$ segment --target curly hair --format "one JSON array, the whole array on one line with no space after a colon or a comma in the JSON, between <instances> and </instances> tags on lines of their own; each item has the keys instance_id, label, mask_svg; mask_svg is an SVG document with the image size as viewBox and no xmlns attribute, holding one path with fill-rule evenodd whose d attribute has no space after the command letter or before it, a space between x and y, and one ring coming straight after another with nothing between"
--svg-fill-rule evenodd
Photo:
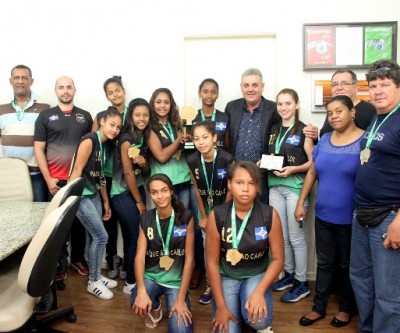
<instances>
[{"instance_id":1,"label":"curly hair","mask_svg":"<svg viewBox=\"0 0 400 333\"><path fill-rule=\"evenodd\" d=\"M170 109L168 115L168 119L172 126L176 131L180 131L183 127L181 119L178 108L174 99L171 91L167 88L157 88L153 93L150 99L150 117L151 127L157 130L161 129L161 125L158 118L154 107L155 101L157 97L160 93L166 93L170 101Z\"/></svg>"}]
</instances>

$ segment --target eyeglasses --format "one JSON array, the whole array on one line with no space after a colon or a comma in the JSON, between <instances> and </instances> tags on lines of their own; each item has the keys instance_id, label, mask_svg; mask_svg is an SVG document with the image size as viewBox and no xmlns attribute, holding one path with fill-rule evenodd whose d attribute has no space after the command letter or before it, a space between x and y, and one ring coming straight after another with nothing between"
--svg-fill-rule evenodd
<instances>
[{"instance_id":1,"label":"eyeglasses","mask_svg":"<svg viewBox=\"0 0 400 333\"><path fill-rule=\"evenodd\" d=\"M339 86L343 87L348 86L356 84L351 82L346 81L342 81L340 82L332 82L331 85L332 88L337 88Z\"/></svg>"}]
</instances>

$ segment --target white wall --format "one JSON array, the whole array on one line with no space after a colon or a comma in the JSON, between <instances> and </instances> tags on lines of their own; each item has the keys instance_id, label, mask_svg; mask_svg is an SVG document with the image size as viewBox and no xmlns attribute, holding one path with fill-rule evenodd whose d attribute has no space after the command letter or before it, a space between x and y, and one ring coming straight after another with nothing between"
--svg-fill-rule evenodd
<instances>
[{"instance_id":1,"label":"white wall","mask_svg":"<svg viewBox=\"0 0 400 333\"><path fill-rule=\"evenodd\" d=\"M255 0L251 2L239 0L204 0L199 2L179 0L151 0L138 2L130 0L99 1L72 0L68 1L34 0L9 1L0 2L1 59L0 64L0 103L8 102L12 93L8 80L11 67L22 62L31 67L35 81L33 88L41 101L46 101L54 105L56 101L53 89L56 78L65 74L73 77L78 90L75 101L77 105L95 114L108 106L102 87L103 81L113 75L122 75L129 99L140 96L149 99L154 89L163 86L171 88L179 106L185 104L184 37L196 35L238 35L271 33L276 35L276 76L273 80L275 87L265 95L272 99L275 92L284 87L292 87L298 91L302 104L301 120L321 124L324 116L320 114L311 114L311 73L302 71L302 23L388 21L396 21L400 12L400 2L392 0L380 0L378 8L376 2L362 0L321 2L313 0L295 2ZM239 84L241 72L245 69L234 67L229 71L235 73ZM251 58L251 54L243 52L243 57ZM331 70L314 72L331 74ZM237 90L230 93L237 98ZM267 88L269 77L265 77ZM362 77L363 71L356 71ZM221 87L226 95L230 94Z\"/></svg>"},{"instance_id":2,"label":"white wall","mask_svg":"<svg viewBox=\"0 0 400 333\"><path fill-rule=\"evenodd\" d=\"M321 126L325 115L311 113L311 74L331 74L333 70L303 72L302 24L307 23L393 21L399 20L400 2L396 0L358 0L348 1L340 0L325 2L314 0L299 1L235 0L205 0L196 2L187 0L158 0L136 1L132 0L96 1L74 0L66 1L44 0L2 0L0 4L1 51L0 56L0 103L10 102L12 91L8 81L12 67L21 63L31 67L35 81L33 87L40 101L56 105L56 99L53 91L56 78L65 74L74 78L77 89L75 104L89 111L94 115L108 106L101 84L111 75L122 75L128 98L141 97L148 99L155 89L162 86L170 88L180 106L186 105L187 101L196 100L197 88L192 97L185 95L185 36L222 36L271 35L277 39L274 43L276 67L273 78L264 77L266 84L265 96L273 99L276 92L285 87L294 88L299 94L301 101L301 120ZM307 230L310 245L309 278L315 277L315 265L312 223L308 223ZM229 69L229 77L236 77L238 87L241 74L246 68L232 65ZM220 90L225 99L240 97L238 88L227 90L221 85ZM252 63L252 54L241 48L236 51L248 59L242 63ZM361 79L366 71L355 71ZM399 42L396 54L400 54Z\"/></svg>"}]
</instances>

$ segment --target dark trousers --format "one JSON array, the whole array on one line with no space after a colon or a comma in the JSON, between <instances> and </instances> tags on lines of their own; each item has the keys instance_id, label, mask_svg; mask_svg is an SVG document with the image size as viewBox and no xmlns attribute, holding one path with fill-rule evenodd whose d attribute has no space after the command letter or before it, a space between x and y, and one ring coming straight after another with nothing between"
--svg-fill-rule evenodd
<instances>
[{"instance_id":1,"label":"dark trousers","mask_svg":"<svg viewBox=\"0 0 400 333\"><path fill-rule=\"evenodd\" d=\"M205 269L204 264L205 266L204 259L204 255L203 238L200 226L199 225L198 207L196 199L194 186L195 185L191 184L190 201L190 209L192 210L193 214L195 230L195 249L194 254L195 264L195 268L201 270Z\"/></svg>"},{"instance_id":2,"label":"dark trousers","mask_svg":"<svg viewBox=\"0 0 400 333\"><path fill-rule=\"evenodd\" d=\"M126 281L128 284L132 284L136 282L134 271L134 260L136 255L137 243L139 232L139 220L140 214L135 201L131 193L128 191L123 194L115 195L112 200L115 215L117 215L120 223L124 246L124 269L127 274ZM146 203L146 197L144 187L140 186L138 188L143 202Z\"/></svg>"},{"instance_id":3,"label":"dark trousers","mask_svg":"<svg viewBox=\"0 0 400 333\"><path fill-rule=\"evenodd\" d=\"M317 265L316 290L314 301L313 311L325 316L332 281L335 264L335 258L337 255L337 260L340 270L339 278L342 287L340 295L339 310L348 313L353 313L355 301L353 292L350 281L349 272L350 257L351 237L352 224L342 225L326 222L315 216L315 235L316 241Z\"/></svg>"},{"instance_id":4,"label":"dark trousers","mask_svg":"<svg viewBox=\"0 0 400 333\"><path fill-rule=\"evenodd\" d=\"M118 219L117 214L114 213L114 207L112 206L112 202L111 198L110 193L112 182L112 177L106 177L106 187L109 198L111 213L112 214L109 220L104 223L105 228L108 235L108 241L106 247L106 260L110 269L114 268L113 267L113 258L117 253L117 248L118 226ZM103 206L102 211L104 215L104 208Z\"/></svg>"}]
</instances>

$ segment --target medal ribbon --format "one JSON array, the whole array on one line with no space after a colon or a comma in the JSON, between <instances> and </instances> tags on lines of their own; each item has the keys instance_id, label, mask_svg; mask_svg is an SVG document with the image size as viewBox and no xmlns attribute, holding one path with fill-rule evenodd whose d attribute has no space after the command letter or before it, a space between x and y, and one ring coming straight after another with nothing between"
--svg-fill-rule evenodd
<instances>
[{"instance_id":1,"label":"medal ribbon","mask_svg":"<svg viewBox=\"0 0 400 333\"><path fill-rule=\"evenodd\" d=\"M128 108L126 105L122 115L123 117L122 116L123 120L122 125L125 125L126 120L126 116L128 112Z\"/></svg>"},{"instance_id":2,"label":"medal ribbon","mask_svg":"<svg viewBox=\"0 0 400 333\"><path fill-rule=\"evenodd\" d=\"M12 103L14 108L15 108L18 121L22 121L24 115L24 111L28 108L28 105L30 101L28 98L22 107L19 107L14 97L14 99Z\"/></svg>"},{"instance_id":3,"label":"medal ribbon","mask_svg":"<svg viewBox=\"0 0 400 333\"><path fill-rule=\"evenodd\" d=\"M244 232L246 226L249 218L251 214L253 207L253 205L250 209L243 220L238 233L237 234L236 223L236 210L234 202L233 202L232 206L231 217L232 240L232 248L237 249Z\"/></svg>"},{"instance_id":4,"label":"medal ribbon","mask_svg":"<svg viewBox=\"0 0 400 333\"><path fill-rule=\"evenodd\" d=\"M215 147L214 149L214 153L212 170L210 183L209 184L207 170L205 166L205 163L203 155L201 155L201 160L204 176L205 174L205 178L207 187L207 191L209 196L211 195L212 186L213 182L214 170L216 157L217 153L217 149ZM211 208L210 206L209 208Z\"/></svg>"},{"instance_id":5,"label":"medal ribbon","mask_svg":"<svg viewBox=\"0 0 400 333\"><path fill-rule=\"evenodd\" d=\"M105 153L103 149L103 144L101 138L100 131L97 131L96 133L97 135L100 147L100 151L101 171L101 177L104 177L104 167L106 162L106 158Z\"/></svg>"},{"instance_id":6,"label":"medal ribbon","mask_svg":"<svg viewBox=\"0 0 400 333\"><path fill-rule=\"evenodd\" d=\"M211 117L211 120L214 124L215 122L216 114L216 110L215 108ZM200 110L202 121L205 121L206 119L205 115L203 110L202 109Z\"/></svg>"},{"instance_id":7,"label":"medal ribbon","mask_svg":"<svg viewBox=\"0 0 400 333\"><path fill-rule=\"evenodd\" d=\"M278 136L275 143L275 154L279 154L280 153L280 149L284 139L290 130L293 128L295 120L293 119L292 123L291 124L288 128L285 133L282 137L281 139L281 137L282 125L280 128Z\"/></svg>"},{"instance_id":8,"label":"medal ribbon","mask_svg":"<svg viewBox=\"0 0 400 333\"><path fill-rule=\"evenodd\" d=\"M375 128L378 118L376 118L374 123L372 127L368 136L366 144L366 148L370 148L370 147L375 136L382 124L400 107L400 104L398 104L383 120L377 127L375 130Z\"/></svg>"},{"instance_id":9,"label":"medal ribbon","mask_svg":"<svg viewBox=\"0 0 400 333\"><path fill-rule=\"evenodd\" d=\"M174 132L173 134L173 129L169 121L167 121L167 127L162 123L160 121L160 123L165 131L169 134L171 141L173 142L175 141Z\"/></svg>"},{"instance_id":10,"label":"medal ribbon","mask_svg":"<svg viewBox=\"0 0 400 333\"><path fill-rule=\"evenodd\" d=\"M162 236L162 232L160 223L159 218L158 212L156 209L156 219L157 229L158 233L163 245L163 249L164 255L169 255L169 245L175 218L175 214L173 208L172 211L168 227L165 243Z\"/></svg>"},{"instance_id":11,"label":"medal ribbon","mask_svg":"<svg viewBox=\"0 0 400 333\"><path fill-rule=\"evenodd\" d=\"M131 147L137 148L141 148L143 144L143 135L141 135L140 139L140 143L136 144L132 144Z\"/></svg>"}]
</instances>

